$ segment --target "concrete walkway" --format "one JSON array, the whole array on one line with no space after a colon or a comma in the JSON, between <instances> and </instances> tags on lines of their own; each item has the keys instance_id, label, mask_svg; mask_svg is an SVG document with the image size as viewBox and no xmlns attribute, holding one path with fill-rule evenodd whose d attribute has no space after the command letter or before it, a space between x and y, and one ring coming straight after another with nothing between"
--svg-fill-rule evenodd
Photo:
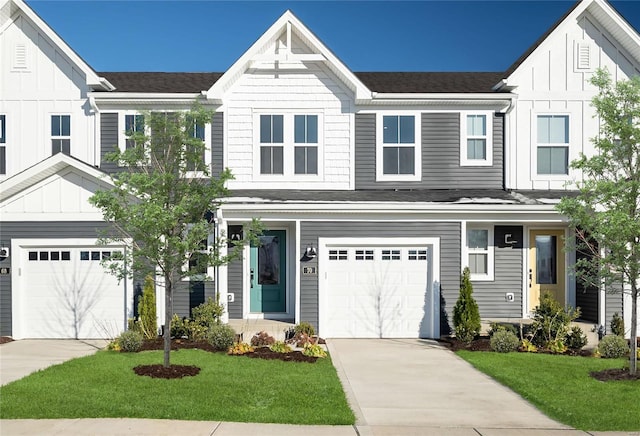
<instances>
[{"instance_id":1,"label":"concrete walkway","mask_svg":"<svg viewBox=\"0 0 640 436\"><path fill-rule=\"evenodd\" d=\"M331 340L328 345L335 365L357 419L355 426L308 426L273 424L109 418L93 419L25 420L0 420L0 435L119 435L272 436L393 436L397 435L488 436L520 436L627 435L635 433L584 432L566 427L546 417L517 395L477 371L455 355L433 342L416 340ZM5 384L51 365L94 353L97 349L106 345L105 341L85 341L25 340L0 345L0 381Z\"/></svg>"}]
</instances>

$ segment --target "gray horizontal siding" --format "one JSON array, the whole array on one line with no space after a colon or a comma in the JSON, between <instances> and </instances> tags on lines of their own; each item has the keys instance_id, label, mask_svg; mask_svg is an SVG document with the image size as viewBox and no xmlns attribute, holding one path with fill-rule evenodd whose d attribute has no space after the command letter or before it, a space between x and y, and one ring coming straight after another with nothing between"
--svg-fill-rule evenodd
<instances>
[{"instance_id":1,"label":"gray horizontal siding","mask_svg":"<svg viewBox=\"0 0 640 436\"><path fill-rule=\"evenodd\" d=\"M460 225L456 223L436 223L432 222L424 223L415 222L396 224L385 222L301 222L300 249L302 253L310 245L317 247L319 237L405 237L409 234L413 237L440 237L441 316L441 334L448 334L450 330L451 313L459 292L460 274ZM318 276L301 275L300 291L300 321L309 321L317 330L319 317L318 310ZM307 262L301 262L301 268L305 266L317 266L317 258Z\"/></svg>"},{"instance_id":2,"label":"gray horizontal siding","mask_svg":"<svg viewBox=\"0 0 640 436\"><path fill-rule=\"evenodd\" d=\"M118 113L100 113L100 169L107 173L111 173L119 171L120 167L114 163L106 160L106 155L117 150L119 133L118 128Z\"/></svg>"},{"instance_id":3,"label":"gray horizontal siding","mask_svg":"<svg viewBox=\"0 0 640 436\"><path fill-rule=\"evenodd\" d=\"M213 115L211 126L211 152L212 172L211 170L212 177L218 177L222 171L224 163L223 162L223 137L224 115L221 111Z\"/></svg>"},{"instance_id":4,"label":"gray horizontal siding","mask_svg":"<svg viewBox=\"0 0 640 436\"><path fill-rule=\"evenodd\" d=\"M420 181L394 182L376 182L376 114L356 114L355 127L355 169L356 189L461 189L465 188L482 189L503 189L503 129L504 119L503 115L495 115L492 120L493 132L493 165L489 167L460 166L460 113L422 113L421 118L421 154L422 164Z\"/></svg>"},{"instance_id":5,"label":"gray horizontal siding","mask_svg":"<svg viewBox=\"0 0 640 436\"><path fill-rule=\"evenodd\" d=\"M473 295L478 304L481 318L520 318L522 314L522 303L523 237L523 226L494 226L494 280L489 282L483 281L473 281ZM511 240L516 240L517 244L505 244L505 234L511 234ZM506 293L513 293L515 298L513 302L506 301Z\"/></svg>"},{"instance_id":6,"label":"gray horizontal siding","mask_svg":"<svg viewBox=\"0 0 640 436\"><path fill-rule=\"evenodd\" d=\"M182 280L176 283L173 295L173 314L177 314L181 317L191 317L191 309L198 304L191 304L192 290L192 282L186 280ZM205 301L210 297L215 299L215 287L213 281L208 281L204 283L205 287L204 300ZM194 285L202 282L193 282Z\"/></svg>"},{"instance_id":7,"label":"gray horizontal siding","mask_svg":"<svg viewBox=\"0 0 640 436\"><path fill-rule=\"evenodd\" d=\"M228 292L233 293L234 295L234 302L228 304L229 319L242 319L243 315L243 270L243 265L242 260L234 260L228 265L227 270L228 275L227 279L228 283Z\"/></svg>"},{"instance_id":8,"label":"gray horizontal siding","mask_svg":"<svg viewBox=\"0 0 640 436\"><path fill-rule=\"evenodd\" d=\"M610 324L614 313L617 312L622 318L623 314L623 294L620 285L613 285L608 287L605 296L605 326L607 334L611 332ZM627 322L625 325L625 329L629 329L631 325Z\"/></svg>"},{"instance_id":9,"label":"gray horizontal siding","mask_svg":"<svg viewBox=\"0 0 640 436\"><path fill-rule=\"evenodd\" d=\"M10 247L12 239L41 239L56 238L60 239L73 238L95 238L100 236L100 232L108 230L108 225L103 222L2 222L0 238L2 245ZM12 292L11 275L2 275L0 279L0 336L12 336L12 315L11 311L12 301L11 296ZM11 265L11 257L0 262L0 267L7 267ZM16 271L11 271L11 274L16 274Z\"/></svg>"}]
</instances>

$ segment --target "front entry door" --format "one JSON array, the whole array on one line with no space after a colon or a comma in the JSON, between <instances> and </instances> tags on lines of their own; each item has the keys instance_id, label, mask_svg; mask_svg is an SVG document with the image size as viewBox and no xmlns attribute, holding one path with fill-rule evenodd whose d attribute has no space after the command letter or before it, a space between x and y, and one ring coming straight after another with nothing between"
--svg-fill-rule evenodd
<instances>
[{"instance_id":1,"label":"front entry door","mask_svg":"<svg viewBox=\"0 0 640 436\"><path fill-rule=\"evenodd\" d=\"M260 246L251 246L250 261L251 286L250 293L250 313L271 313L286 312L286 232L282 230L265 231L259 238Z\"/></svg>"},{"instance_id":2,"label":"front entry door","mask_svg":"<svg viewBox=\"0 0 640 436\"><path fill-rule=\"evenodd\" d=\"M541 295L545 292L551 293L555 299L563 305L565 304L565 274L564 239L565 231L562 229L550 230L531 230L529 241L529 306L531 311L539 304Z\"/></svg>"}]
</instances>

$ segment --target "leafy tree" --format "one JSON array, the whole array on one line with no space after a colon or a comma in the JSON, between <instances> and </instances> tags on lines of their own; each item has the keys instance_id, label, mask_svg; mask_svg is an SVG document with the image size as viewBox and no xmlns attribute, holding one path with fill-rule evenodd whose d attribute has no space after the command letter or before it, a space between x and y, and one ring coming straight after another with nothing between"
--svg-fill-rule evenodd
<instances>
[{"instance_id":1,"label":"leafy tree","mask_svg":"<svg viewBox=\"0 0 640 436\"><path fill-rule=\"evenodd\" d=\"M238 243L224 256L220 250L227 242L223 234L215 240L211 249L205 242L214 231L214 215L227 193L225 183L233 177L227 168L217 177L212 177L204 159L206 148L202 138L204 126L209 123L213 113L196 104L188 111L143 113L145 127L127 132L127 149L110 154L106 159L118 163L124 170L111 176L113 188L96 192L90 199L90 203L102 210L105 221L112 224L112 233L103 237L101 243L121 242L126 248L123 255L110 259L106 265L110 271L120 277L131 276L132 272L156 272L162 279L165 291L164 347L164 367L170 367L170 339L174 286L181 279L197 274L201 276L208 266L219 266L240 255L241 246L245 241ZM256 220L244 229L245 239L253 239L259 226Z\"/></svg>"},{"instance_id":2,"label":"leafy tree","mask_svg":"<svg viewBox=\"0 0 640 436\"><path fill-rule=\"evenodd\" d=\"M465 267L461 278L461 284L459 297L454 307L453 314L454 329L456 337L461 341L469 343L480 333L481 325L479 310L477 303L472 295L473 291L470 276L470 271L468 267Z\"/></svg>"},{"instance_id":3,"label":"leafy tree","mask_svg":"<svg viewBox=\"0 0 640 436\"><path fill-rule=\"evenodd\" d=\"M637 370L637 346L636 342L638 289L640 274L640 76L614 83L606 70L598 70L590 80L600 91L591 101L600 123L600 134L592 140L597 151L593 157L582 155L571 163L571 167L582 172L583 178L574 182L578 190L576 197L564 197L557 207L560 212L568 217L571 226L576 229L578 244L592 255L587 258L581 259L576 266L596 269L587 280L610 289L621 288L623 292L630 292L632 300L630 373L635 374Z\"/></svg>"},{"instance_id":4,"label":"leafy tree","mask_svg":"<svg viewBox=\"0 0 640 436\"><path fill-rule=\"evenodd\" d=\"M140 329L145 338L149 339L153 339L157 337L157 326L156 305L155 290L153 278L149 275L145 279L143 293L139 298L138 313L139 311L139 323Z\"/></svg>"}]
</instances>

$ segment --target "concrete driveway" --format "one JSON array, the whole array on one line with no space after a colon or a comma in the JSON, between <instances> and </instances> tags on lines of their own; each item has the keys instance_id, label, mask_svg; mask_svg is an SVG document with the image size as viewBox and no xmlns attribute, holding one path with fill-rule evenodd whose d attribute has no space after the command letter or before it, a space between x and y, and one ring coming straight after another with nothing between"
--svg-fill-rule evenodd
<instances>
[{"instance_id":1,"label":"concrete driveway","mask_svg":"<svg viewBox=\"0 0 640 436\"><path fill-rule=\"evenodd\" d=\"M99 349L106 347L108 342L104 340L50 340L25 339L4 344L0 346L0 385L4 385L24 377L32 373L46 368L53 365L59 364L74 358L81 357L95 353Z\"/></svg>"},{"instance_id":2,"label":"concrete driveway","mask_svg":"<svg viewBox=\"0 0 640 436\"><path fill-rule=\"evenodd\" d=\"M419 340L365 339L334 339L328 341L328 346L351 405L356 415L358 427L378 428L374 434L384 434L384 427L396 432L400 426L408 433L412 427L419 435L427 427L435 428L516 429L531 429L566 430L570 428L547 417L518 395L477 370L463 360L433 341Z\"/></svg>"}]
</instances>

